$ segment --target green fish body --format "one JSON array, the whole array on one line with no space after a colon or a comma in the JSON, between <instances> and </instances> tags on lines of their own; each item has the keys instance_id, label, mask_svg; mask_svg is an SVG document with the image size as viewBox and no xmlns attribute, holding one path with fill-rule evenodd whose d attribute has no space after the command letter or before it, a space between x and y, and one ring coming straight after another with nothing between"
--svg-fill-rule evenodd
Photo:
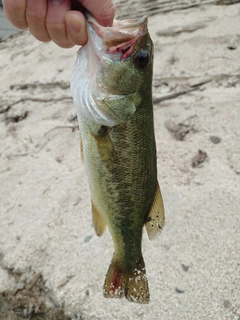
<instances>
[{"instance_id":1,"label":"green fish body","mask_svg":"<svg viewBox=\"0 0 240 320\"><path fill-rule=\"evenodd\" d=\"M82 157L84 161L88 176L92 199L92 215L94 227L98 236L102 235L107 225L113 240L115 251L106 278L103 291L105 297L116 298L125 297L130 301L141 303L149 303L149 290L141 248L143 226L145 225L149 238L153 239L164 226L164 212L161 194L157 179L156 158L156 150L154 132L152 98L152 79L153 47L151 39L147 30L147 17L122 21L115 21L112 28L99 26L93 18L89 16L87 26L89 39L87 44L79 50L77 61L71 79L71 85L74 101L77 107L78 119L80 128Z\"/></svg>"}]
</instances>

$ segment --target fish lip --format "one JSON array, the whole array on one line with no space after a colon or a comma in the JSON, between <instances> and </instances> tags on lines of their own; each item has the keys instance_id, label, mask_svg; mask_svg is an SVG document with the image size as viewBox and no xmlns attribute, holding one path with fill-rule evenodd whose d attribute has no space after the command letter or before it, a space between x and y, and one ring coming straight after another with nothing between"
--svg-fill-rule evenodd
<instances>
[{"instance_id":1,"label":"fish lip","mask_svg":"<svg viewBox=\"0 0 240 320\"><path fill-rule=\"evenodd\" d=\"M90 36L90 40L98 53L97 55L100 56L100 54L110 54L122 52L121 58L124 59L128 57L133 51L135 45L139 38L146 34L147 30L147 16L143 16L139 18L134 19L122 20L114 20L112 27L107 27L101 26L88 12L87 17L87 27L89 31ZM127 50L127 47L132 47L132 50ZM127 55L125 51L129 51Z\"/></svg>"},{"instance_id":2,"label":"fish lip","mask_svg":"<svg viewBox=\"0 0 240 320\"><path fill-rule=\"evenodd\" d=\"M120 20L115 20L114 18L113 24L111 27L107 26L107 27L100 25L93 16L89 13L86 14L88 15L86 15L88 23L90 23L100 28L101 29L106 30L110 28L111 29L113 29L121 31L121 30L130 31L130 30L138 28L142 26L146 26L147 24L148 19L147 16L143 16L139 18L130 19Z\"/></svg>"}]
</instances>

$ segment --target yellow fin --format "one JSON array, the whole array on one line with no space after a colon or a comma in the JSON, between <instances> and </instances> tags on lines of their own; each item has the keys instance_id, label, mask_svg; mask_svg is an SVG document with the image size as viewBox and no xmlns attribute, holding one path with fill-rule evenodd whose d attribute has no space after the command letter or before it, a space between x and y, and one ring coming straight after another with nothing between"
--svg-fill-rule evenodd
<instances>
[{"instance_id":1,"label":"yellow fin","mask_svg":"<svg viewBox=\"0 0 240 320\"><path fill-rule=\"evenodd\" d=\"M120 264L113 258L108 271L103 288L103 293L104 297L109 298L121 298L125 297L128 301L143 304L148 304L150 298L147 278L146 275L145 266L142 256L139 262L129 270L125 270L124 268L121 268Z\"/></svg>"},{"instance_id":2,"label":"yellow fin","mask_svg":"<svg viewBox=\"0 0 240 320\"><path fill-rule=\"evenodd\" d=\"M145 227L148 234L149 239L152 240L160 233L164 226L165 220L164 208L160 188L158 182L157 183L156 189L155 193L151 208L145 223Z\"/></svg>"},{"instance_id":3,"label":"yellow fin","mask_svg":"<svg viewBox=\"0 0 240 320\"><path fill-rule=\"evenodd\" d=\"M97 235L97 236L101 236L104 232L106 228L107 225L105 221L102 217L101 215L95 206L93 202L92 203L92 218L95 231Z\"/></svg>"},{"instance_id":4,"label":"yellow fin","mask_svg":"<svg viewBox=\"0 0 240 320\"><path fill-rule=\"evenodd\" d=\"M83 147L82 139L80 136L80 150L81 160L84 161Z\"/></svg>"}]
</instances>

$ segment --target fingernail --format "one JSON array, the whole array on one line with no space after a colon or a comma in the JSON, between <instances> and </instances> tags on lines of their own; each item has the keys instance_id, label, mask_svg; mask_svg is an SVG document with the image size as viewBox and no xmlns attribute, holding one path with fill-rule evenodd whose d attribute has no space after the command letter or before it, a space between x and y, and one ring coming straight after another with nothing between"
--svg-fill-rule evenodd
<instances>
[{"instance_id":1,"label":"fingernail","mask_svg":"<svg viewBox=\"0 0 240 320\"><path fill-rule=\"evenodd\" d=\"M71 17L71 19L67 19L67 28L68 28L70 32L74 33L78 33L79 32L81 28L81 24L80 24L79 20L74 17Z\"/></svg>"},{"instance_id":2,"label":"fingernail","mask_svg":"<svg viewBox=\"0 0 240 320\"><path fill-rule=\"evenodd\" d=\"M64 0L49 0L51 4L56 5L60 5L64 3L66 1Z\"/></svg>"}]
</instances>

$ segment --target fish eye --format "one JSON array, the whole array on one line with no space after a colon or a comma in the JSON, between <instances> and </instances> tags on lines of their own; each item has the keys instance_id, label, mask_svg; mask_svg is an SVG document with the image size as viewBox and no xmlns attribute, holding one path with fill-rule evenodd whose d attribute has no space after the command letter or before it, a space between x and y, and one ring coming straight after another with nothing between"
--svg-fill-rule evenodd
<instances>
[{"instance_id":1,"label":"fish eye","mask_svg":"<svg viewBox=\"0 0 240 320\"><path fill-rule=\"evenodd\" d=\"M143 49L140 49L136 54L134 58L134 61L136 66L141 69L146 67L148 65L149 61L149 55L147 51Z\"/></svg>"}]
</instances>

